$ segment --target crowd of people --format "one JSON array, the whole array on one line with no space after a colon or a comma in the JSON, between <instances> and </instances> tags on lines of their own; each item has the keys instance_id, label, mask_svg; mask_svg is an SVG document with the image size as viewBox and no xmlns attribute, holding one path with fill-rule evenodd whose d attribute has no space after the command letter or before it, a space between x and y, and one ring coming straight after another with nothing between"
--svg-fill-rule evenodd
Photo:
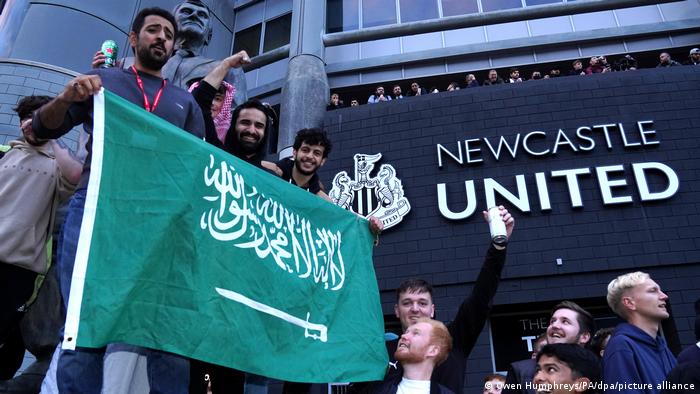
<instances>
[{"instance_id":1,"label":"crowd of people","mask_svg":"<svg viewBox=\"0 0 700 394\"><path fill-rule=\"evenodd\" d=\"M487 72L485 78L480 82L474 73L467 73L462 83L455 81L449 83L443 91L449 91L508 83L515 83L568 76L582 76L601 73L638 70L638 62L632 55L626 54L610 64L605 56L592 56L585 66L583 60L575 59L568 70L563 71L561 66L557 65L550 68L544 73L537 69L533 70L529 75L522 75L520 68L514 67L507 69L504 74L499 74L499 70L492 69ZM409 88L405 94L401 84L394 84L390 92L385 92L385 85L378 85L365 102L371 104L440 92L440 88L432 86L428 89L422 87L418 81L412 81ZM684 65L700 65L700 48L694 48L689 51L688 59L681 63L672 59L668 52L660 52L659 60L655 67L660 68ZM345 107L345 102L338 93L333 93L326 110L332 110ZM363 101L355 97L351 97L349 106L359 106Z\"/></svg>"},{"instance_id":2,"label":"crowd of people","mask_svg":"<svg viewBox=\"0 0 700 394\"><path fill-rule=\"evenodd\" d=\"M483 394L504 394L624 392L629 393L693 393L700 390L700 298L695 303L696 318L695 325L695 335L698 343L685 349L676 357L671 353L661 332L661 322L670 317L665 304L668 297L648 274L643 272L633 272L616 277L609 283L607 291L608 305L624 322L614 327L606 327L596 331L593 317L588 311L571 301L563 301L553 308L546 332L535 341L532 358L512 363L506 375L487 375L484 379Z\"/></svg>"},{"instance_id":3,"label":"crowd of people","mask_svg":"<svg viewBox=\"0 0 700 394\"><path fill-rule=\"evenodd\" d=\"M213 64L197 83L179 86L164 77L169 62L199 62L191 53L172 56L178 45L197 41L188 36L207 32L182 22L209 9L199 0L188 0L175 9L175 15L161 8L145 8L136 15L128 37L134 56L131 66L103 68L104 54L95 54L93 69L69 81L57 97L31 96L21 99L15 108L20 119L21 138L12 142L0 160L0 217L5 218L0 225L0 379L9 380L17 369L17 356L24 354L24 346L17 346L19 325L50 267L55 264L63 307L67 305L91 170L93 111L92 96L105 88L191 134L277 177L328 200L317 173L330 154L333 145L324 131L315 127L297 131L291 158L273 162L264 161L265 142L278 118L271 108L257 100L237 101L235 83L225 81L250 60L245 50ZM644 392L665 392L665 384L697 383L700 349L688 348L676 360L660 331L660 322L669 317L662 288L644 272L632 272L611 280L606 297L610 308L625 321L614 330L596 332L591 314L572 301L563 301L554 308L546 333L537 340L533 357L512 364L507 376L488 375L483 390L526 393L597 392L602 385L627 385L622 391L637 390L630 385L645 385ZM448 325L434 319L433 286L420 278L406 280L398 287L394 311L402 327L403 336L386 342L390 362L383 381L350 384L349 391L375 393L463 393L467 360L490 315L506 258L507 245L516 221L502 205L497 211L506 228L506 242L490 243L476 282ZM173 354L116 342L101 349L62 349L58 344L41 385L41 393L136 393L147 392L180 393L268 392L269 379ZM88 132L87 158L78 158L57 139L79 124ZM368 100L373 103L404 98L400 85L387 94L381 86ZM57 240L52 239L57 207L67 200L69 206ZM309 392L310 384L285 384L286 392ZM381 220L368 218L369 230L378 235L382 229ZM413 83L406 97L429 93L417 83ZM502 83L495 70L489 73L489 83ZM523 81L516 70L511 70L509 82ZM340 106L340 96L333 94L330 102ZM471 73L464 82L477 85ZM700 324L696 324L696 333L700 338ZM49 256L55 244L55 258Z\"/></svg>"}]
</instances>

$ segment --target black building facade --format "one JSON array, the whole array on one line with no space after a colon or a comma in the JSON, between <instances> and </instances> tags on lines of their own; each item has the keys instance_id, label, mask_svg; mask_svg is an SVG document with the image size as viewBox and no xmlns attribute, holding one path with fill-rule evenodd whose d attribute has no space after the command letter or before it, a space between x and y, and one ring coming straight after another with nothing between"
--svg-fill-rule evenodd
<instances>
[{"instance_id":1,"label":"black building facade","mask_svg":"<svg viewBox=\"0 0 700 394\"><path fill-rule=\"evenodd\" d=\"M494 312L469 360L466 387L471 393L479 389L484 374L505 370L509 362L529 356L528 343L546 328L550 308L562 299L574 300L592 311L600 328L619 322L605 302L607 284L618 275L639 270L648 272L669 296L673 314L663 329L674 351L694 343L692 303L700 296L700 230L700 163L697 158L700 124L700 69L688 66L545 80L460 90L329 112L324 121L336 148L323 170L323 179L329 186L335 174L344 170L352 174L353 154L382 154L381 162L394 166L412 208L402 222L383 233L374 260L387 322L393 319L394 291L405 278L422 277L435 285L436 318L450 320L475 281L489 242L488 228L480 212L495 203L505 205L517 219L501 284L494 301Z\"/></svg>"}]
</instances>

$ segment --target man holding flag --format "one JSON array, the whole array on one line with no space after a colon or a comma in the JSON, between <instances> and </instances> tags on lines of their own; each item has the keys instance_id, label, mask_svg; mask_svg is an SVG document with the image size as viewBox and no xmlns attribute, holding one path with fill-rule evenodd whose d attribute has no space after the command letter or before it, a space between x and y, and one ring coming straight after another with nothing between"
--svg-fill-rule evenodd
<instances>
[{"instance_id":1,"label":"man holding flag","mask_svg":"<svg viewBox=\"0 0 700 394\"><path fill-rule=\"evenodd\" d=\"M270 107L257 100L249 100L234 109L231 119L231 124L223 145L213 135L214 129L211 117L207 111L219 87L229 70L250 62L246 51L241 51L220 62L200 83L192 92L202 110L207 128L207 141L255 167L268 171L288 180L274 164L264 161L266 142L277 116ZM208 385L213 392L229 392L240 385L243 378L239 371L211 364L194 361L192 365L191 378L191 392L204 392ZM268 379L254 374L245 374L245 391L267 392ZM324 162L331 144L323 132L317 129L313 129L315 137L313 147L321 152ZM377 218L371 217L368 224L370 231L377 235L382 229L382 224ZM321 161L310 174L316 177L315 171L322 165ZM323 142L319 142L317 137L322 134L324 138ZM320 193L327 199L325 193ZM295 140L295 154L297 142Z\"/></svg>"},{"instance_id":2,"label":"man holding flag","mask_svg":"<svg viewBox=\"0 0 700 394\"><path fill-rule=\"evenodd\" d=\"M188 92L171 84L161 77L161 69L170 57L177 28L174 17L167 11L159 8L147 8L140 11L134 19L128 38L135 56L134 65L129 69L97 69L72 79L58 96L39 110L32 121L37 139L50 139L57 138L66 133L73 127L83 123L88 132L92 132L93 116L93 97L103 86L116 94L198 137L203 137L204 124L200 108ZM69 207L62 234L58 252L59 279L64 302L68 302L71 280L91 169L93 137L92 133L87 146L88 154L79 185ZM62 351L58 364L57 375L58 387L61 392L99 393L102 388L102 368L103 352L99 350L84 350L79 348L74 351ZM143 349L150 362L158 365L149 366L149 370L157 369L159 373L151 377L151 389L172 393L187 393L188 363L186 359L174 355Z\"/></svg>"}]
</instances>

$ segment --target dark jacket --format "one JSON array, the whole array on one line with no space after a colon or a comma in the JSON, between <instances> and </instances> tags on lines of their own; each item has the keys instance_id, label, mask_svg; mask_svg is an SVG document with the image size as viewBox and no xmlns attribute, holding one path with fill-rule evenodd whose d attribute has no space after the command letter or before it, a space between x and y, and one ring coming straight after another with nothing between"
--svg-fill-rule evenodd
<instances>
[{"instance_id":1,"label":"dark jacket","mask_svg":"<svg viewBox=\"0 0 700 394\"><path fill-rule=\"evenodd\" d=\"M690 362L700 362L700 345L696 344L682 350L679 354L677 360L678 364Z\"/></svg>"},{"instance_id":2,"label":"dark jacket","mask_svg":"<svg viewBox=\"0 0 700 394\"><path fill-rule=\"evenodd\" d=\"M657 384L661 383L676 365L676 359L670 351L664 338L659 335L653 338L636 326L626 323L621 323L614 331L605 350L603 361L603 381L609 385L618 382L634 382L642 384L651 384L653 388L645 390L608 390L617 392L630 393L660 393Z\"/></svg>"},{"instance_id":3,"label":"dark jacket","mask_svg":"<svg viewBox=\"0 0 700 394\"><path fill-rule=\"evenodd\" d=\"M532 387L532 381L535 375L536 363L535 359L526 359L518 361L511 364L507 373L505 387L502 391L502 394L533 394L536 392ZM515 388L519 386L519 390Z\"/></svg>"},{"instance_id":4,"label":"dark jacket","mask_svg":"<svg viewBox=\"0 0 700 394\"><path fill-rule=\"evenodd\" d=\"M375 382L368 387L363 393L370 394L396 394L399 385L402 379L402 374L397 375L393 374L390 378L385 378L385 380L380 382ZM431 381L430 390L430 394L454 394L451 390L438 383Z\"/></svg>"},{"instance_id":5,"label":"dark jacket","mask_svg":"<svg viewBox=\"0 0 700 394\"><path fill-rule=\"evenodd\" d=\"M433 371L431 382L443 385L448 389L457 394L462 394L464 384L467 359L481 332L491 311L493 298L497 290L506 256L506 250L497 250L492 244L488 250L483 264L470 295L465 298L452 322L447 325L453 340L453 347L447 359ZM395 380L398 376L397 384L403 374L402 366L397 363L397 368L390 368L384 380ZM395 363L394 354L399 341L395 340L387 342L387 348L391 362Z\"/></svg>"},{"instance_id":6,"label":"dark jacket","mask_svg":"<svg viewBox=\"0 0 700 394\"><path fill-rule=\"evenodd\" d=\"M482 86L487 86L501 84L505 83L503 79L500 77L499 77L494 81L490 81L492 80L487 79L483 81Z\"/></svg>"},{"instance_id":7,"label":"dark jacket","mask_svg":"<svg viewBox=\"0 0 700 394\"><path fill-rule=\"evenodd\" d=\"M664 389L660 392L663 394L686 394L697 393L700 386L700 361L691 362L677 365L667 377L667 383L664 383ZM675 386L671 386L674 384L683 384L682 388ZM694 389L690 389L690 384L694 385Z\"/></svg>"},{"instance_id":8,"label":"dark jacket","mask_svg":"<svg viewBox=\"0 0 700 394\"><path fill-rule=\"evenodd\" d=\"M264 168L261 163L264 158L268 139L269 129L267 128L255 155L248 157L243 153L236 141L235 120L233 119L223 145L218 138L210 110L212 101L217 92L215 88L202 79L199 85L192 92L192 94L202 110L205 128L205 140L211 144L259 168L262 168L271 173L273 172Z\"/></svg>"}]
</instances>

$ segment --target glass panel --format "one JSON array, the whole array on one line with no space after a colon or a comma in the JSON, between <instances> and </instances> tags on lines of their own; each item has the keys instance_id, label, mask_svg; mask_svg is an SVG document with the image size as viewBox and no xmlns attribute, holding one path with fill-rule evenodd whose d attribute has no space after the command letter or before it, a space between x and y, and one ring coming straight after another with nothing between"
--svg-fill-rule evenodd
<instances>
[{"instance_id":1,"label":"glass panel","mask_svg":"<svg viewBox=\"0 0 700 394\"><path fill-rule=\"evenodd\" d=\"M240 31L255 25L259 23L262 23L265 3L263 2L259 2L235 12L235 30Z\"/></svg>"},{"instance_id":2,"label":"glass panel","mask_svg":"<svg viewBox=\"0 0 700 394\"><path fill-rule=\"evenodd\" d=\"M662 22L662 18L656 5L651 6L637 7L634 8L615 10L620 26L626 26L642 24L649 24Z\"/></svg>"},{"instance_id":3,"label":"glass panel","mask_svg":"<svg viewBox=\"0 0 700 394\"><path fill-rule=\"evenodd\" d=\"M561 3L564 1L560 0L526 0L526 5L529 6L541 5L546 4Z\"/></svg>"},{"instance_id":4,"label":"glass panel","mask_svg":"<svg viewBox=\"0 0 700 394\"><path fill-rule=\"evenodd\" d=\"M616 27L617 25L612 11L601 11L599 12L589 13L573 15L572 18L574 22L575 31L590 30L611 27Z\"/></svg>"},{"instance_id":5,"label":"glass panel","mask_svg":"<svg viewBox=\"0 0 700 394\"><path fill-rule=\"evenodd\" d=\"M439 17L436 0L400 0L401 22L410 22L430 19L434 19Z\"/></svg>"},{"instance_id":6,"label":"glass panel","mask_svg":"<svg viewBox=\"0 0 700 394\"><path fill-rule=\"evenodd\" d=\"M689 19L694 17L700 13L700 3L684 2L679 3L675 3L661 4L659 5L666 21L672 21L676 20Z\"/></svg>"},{"instance_id":7,"label":"glass panel","mask_svg":"<svg viewBox=\"0 0 700 394\"><path fill-rule=\"evenodd\" d=\"M403 43L403 49L404 53L430 49L442 48L442 35L438 32L433 33L427 33L402 37Z\"/></svg>"},{"instance_id":8,"label":"glass panel","mask_svg":"<svg viewBox=\"0 0 700 394\"><path fill-rule=\"evenodd\" d=\"M476 0L442 0L442 6L443 16L451 16L478 13L478 6Z\"/></svg>"},{"instance_id":9,"label":"glass panel","mask_svg":"<svg viewBox=\"0 0 700 394\"><path fill-rule=\"evenodd\" d=\"M466 28L453 30L444 32L445 42L445 47L453 46L462 45L485 42L486 40L483 27L472 27L470 28Z\"/></svg>"},{"instance_id":10,"label":"glass panel","mask_svg":"<svg viewBox=\"0 0 700 394\"><path fill-rule=\"evenodd\" d=\"M567 33L572 31L571 21L568 16L561 16L559 17L553 17L541 19L530 20L529 23L531 34L533 36Z\"/></svg>"},{"instance_id":11,"label":"glass panel","mask_svg":"<svg viewBox=\"0 0 700 394\"><path fill-rule=\"evenodd\" d=\"M487 12L492 11L507 9L518 8L522 7L521 0L482 0L482 4L483 12Z\"/></svg>"},{"instance_id":12,"label":"glass panel","mask_svg":"<svg viewBox=\"0 0 700 394\"><path fill-rule=\"evenodd\" d=\"M328 47L325 50L325 61L329 64L341 62L346 61L350 61L359 59L359 43L353 43L344 45Z\"/></svg>"},{"instance_id":13,"label":"glass panel","mask_svg":"<svg viewBox=\"0 0 700 394\"><path fill-rule=\"evenodd\" d=\"M326 15L327 19L326 23L327 29L327 33L331 33L344 31L355 30L359 29L359 0L327 0L327 4Z\"/></svg>"},{"instance_id":14,"label":"glass panel","mask_svg":"<svg viewBox=\"0 0 700 394\"><path fill-rule=\"evenodd\" d=\"M380 0L362 0L362 12L363 22L362 26L363 28L378 26L396 23L396 9L394 1Z\"/></svg>"},{"instance_id":15,"label":"glass panel","mask_svg":"<svg viewBox=\"0 0 700 394\"><path fill-rule=\"evenodd\" d=\"M264 38L263 53L280 47L290 43L291 19L292 14L290 13L280 17L266 22L265 36Z\"/></svg>"},{"instance_id":16,"label":"glass panel","mask_svg":"<svg viewBox=\"0 0 700 394\"><path fill-rule=\"evenodd\" d=\"M237 32L234 39L234 49L233 54L241 50L246 50L249 56L253 57L259 55L260 40L262 24L258 24L247 29Z\"/></svg>"},{"instance_id":17,"label":"glass panel","mask_svg":"<svg viewBox=\"0 0 700 394\"><path fill-rule=\"evenodd\" d=\"M8 46L10 57L42 62L78 71L85 71L89 66L89 61L105 39L114 39L119 45L119 57L128 56L133 56L130 48L126 44L125 35L116 28L93 16L64 7L38 3L30 5L18 31L15 41Z\"/></svg>"},{"instance_id":18,"label":"glass panel","mask_svg":"<svg viewBox=\"0 0 700 394\"><path fill-rule=\"evenodd\" d=\"M508 22L510 23L505 23L486 26L488 40L491 42L501 40L517 38L523 38L529 36L526 22Z\"/></svg>"}]
</instances>

